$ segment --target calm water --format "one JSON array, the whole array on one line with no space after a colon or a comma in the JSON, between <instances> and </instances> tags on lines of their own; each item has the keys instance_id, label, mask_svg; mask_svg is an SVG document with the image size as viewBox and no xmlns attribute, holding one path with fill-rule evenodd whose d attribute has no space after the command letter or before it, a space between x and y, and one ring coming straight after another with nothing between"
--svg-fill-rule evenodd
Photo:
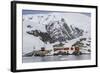
<instances>
[{"instance_id":1,"label":"calm water","mask_svg":"<svg viewBox=\"0 0 100 73\"><path fill-rule=\"evenodd\" d=\"M91 59L91 55L89 54L83 54L85 55L74 56L76 55L71 55L57 56L50 56L38 57L34 56L30 57L23 57L23 63L29 63L36 62L40 62L53 61L62 61L75 60L86 60Z\"/></svg>"}]
</instances>

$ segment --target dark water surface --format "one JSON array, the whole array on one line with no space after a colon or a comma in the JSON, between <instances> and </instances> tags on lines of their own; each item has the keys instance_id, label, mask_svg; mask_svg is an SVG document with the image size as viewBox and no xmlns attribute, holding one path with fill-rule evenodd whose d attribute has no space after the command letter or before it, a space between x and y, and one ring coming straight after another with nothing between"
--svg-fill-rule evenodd
<instances>
[{"instance_id":1,"label":"dark water surface","mask_svg":"<svg viewBox=\"0 0 100 73\"><path fill-rule=\"evenodd\" d=\"M89 54L85 54L77 56L73 55L69 55L57 56L50 56L38 57L34 56L30 57L23 57L23 61L22 59L23 63L28 63L37 62L41 62L54 61L62 61L75 60L87 60L91 59L91 55Z\"/></svg>"}]
</instances>

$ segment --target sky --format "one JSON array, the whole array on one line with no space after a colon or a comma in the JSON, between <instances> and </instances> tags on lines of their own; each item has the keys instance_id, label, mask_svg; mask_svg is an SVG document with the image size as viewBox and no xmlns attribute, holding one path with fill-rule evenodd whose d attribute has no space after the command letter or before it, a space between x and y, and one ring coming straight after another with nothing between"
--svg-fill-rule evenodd
<instances>
[{"instance_id":1,"label":"sky","mask_svg":"<svg viewBox=\"0 0 100 73\"><path fill-rule=\"evenodd\" d=\"M55 12L58 12L61 13L59 12L64 13L76 13L74 12L67 12L55 11L49 11L37 10L22 10L22 13L23 15L28 14L43 14ZM91 17L91 14L90 13L86 13L80 12L80 14L83 14L87 16Z\"/></svg>"}]
</instances>

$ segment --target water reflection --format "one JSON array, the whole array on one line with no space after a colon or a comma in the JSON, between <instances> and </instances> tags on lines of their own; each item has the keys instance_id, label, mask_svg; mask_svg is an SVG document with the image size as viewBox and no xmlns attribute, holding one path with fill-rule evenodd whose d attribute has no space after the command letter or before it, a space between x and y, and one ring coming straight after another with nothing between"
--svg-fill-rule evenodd
<instances>
[{"instance_id":1,"label":"water reflection","mask_svg":"<svg viewBox=\"0 0 100 73\"><path fill-rule=\"evenodd\" d=\"M91 55L89 54L86 54L77 56L73 55L69 55L57 56L50 56L38 57L34 56L30 57L23 57L23 63L37 62L41 62L52 61L62 61L75 60L86 60L91 59Z\"/></svg>"}]
</instances>

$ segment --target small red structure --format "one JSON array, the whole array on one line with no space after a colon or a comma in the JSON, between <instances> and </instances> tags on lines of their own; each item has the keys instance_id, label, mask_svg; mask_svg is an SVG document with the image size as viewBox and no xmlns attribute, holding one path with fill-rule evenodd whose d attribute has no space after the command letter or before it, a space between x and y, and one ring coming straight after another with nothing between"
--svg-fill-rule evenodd
<instances>
[{"instance_id":1,"label":"small red structure","mask_svg":"<svg viewBox=\"0 0 100 73\"><path fill-rule=\"evenodd\" d=\"M79 51L80 50L79 47L75 47L75 51Z\"/></svg>"},{"instance_id":2,"label":"small red structure","mask_svg":"<svg viewBox=\"0 0 100 73\"><path fill-rule=\"evenodd\" d=\"M69 48L64 48L64 50L69 50Z\"/></svg>"},{"instance_id":3,"label":"small red structure","mask_svg":"<svg viewBox=\"0 0 100 73\"><path fill-rule=\"evenodd\" d=\"M73 50L75 49L71 47L71 50Z\"/></svg>"},{"instance_id":4,"label":"small red structure","mask_svg":"<svg viewBox=\"0 0 100 73\"><path fill-rule=\"evenodd\" d=\"M42 46L41 51L45 51L45 48L43 47Z\"/></svg>"},{"instance_id":5,"label":"small red structure","mask_svg":"<svg viewBox=\"0 0 100 73\"><path fill-rule=\"evenodd\" d=\"M78 47L70 47L72 48L67 47L65 48L54 48L54 51L79 51L81 49Z\"/></svg>"}]
</instances>

